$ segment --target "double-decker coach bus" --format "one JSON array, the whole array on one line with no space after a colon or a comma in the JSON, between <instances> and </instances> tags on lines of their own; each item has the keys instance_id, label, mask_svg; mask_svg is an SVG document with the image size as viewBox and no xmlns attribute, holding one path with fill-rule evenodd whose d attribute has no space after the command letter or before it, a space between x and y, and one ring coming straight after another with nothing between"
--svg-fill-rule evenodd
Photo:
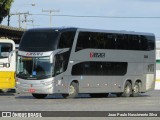
<instances>
[{"instance_id":1,"label":"double-decker coach bus","mask_svg":"<svg viewBox=\"0 0 160 120\"><path fill-rule=\"evenodd\" d=\"M155 83L155 38L154 34L148 33L131 32L123 31L98 30L92 29L70 28L40 28L38 29L31 29L25 32L21 40L18 53L16 78L17 88L19 92L24 92L31 93L36 98L45 98L49 94L61 93L64 98L72 98L76 97L80 93L89 93L91 97L102 97L106 96L110 93L114 93L118 96L123 96L127 97L132 96L137 96L141 93L143 93L154 89Z\"/></svg>"}]
</instances>

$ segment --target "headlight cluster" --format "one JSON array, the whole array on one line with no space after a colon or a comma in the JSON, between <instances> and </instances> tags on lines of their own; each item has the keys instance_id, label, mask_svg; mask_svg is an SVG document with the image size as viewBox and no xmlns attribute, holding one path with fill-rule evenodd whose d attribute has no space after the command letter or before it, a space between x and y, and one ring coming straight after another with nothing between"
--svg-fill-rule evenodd
<instances>
[{"instance_id":1,"label":"headlight cluster","mask_svg":"<svg viewBox=\"0 0 160 120\"><path fill-rule=\"evenodd\" d=\"M46 86L50 85L50 84L54 83L54 80L46 82L43 81L40 83Z\"/></svg>"}]
</instances>

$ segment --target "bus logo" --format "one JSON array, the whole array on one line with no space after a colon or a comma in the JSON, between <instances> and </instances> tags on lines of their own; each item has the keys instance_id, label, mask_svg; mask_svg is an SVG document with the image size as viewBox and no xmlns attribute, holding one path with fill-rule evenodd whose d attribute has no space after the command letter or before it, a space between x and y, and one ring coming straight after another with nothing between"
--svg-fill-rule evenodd
<instances>
[{"instance_id":1,"label":"bus logo","mask_svg":"<svg viewBox=\"0 0 160 120\"><path fill-rule=\"evenodd\" d=\"M93 58L105 58L105 53L98 53L90 52L90 56L91 60Z\"/></svg>"},{"instance_id":2,"label":"bus logo","mask_svg":"<svg viewBox=\"0 0 160 120\"><path fill-rule=\"evenodd\" d=\"M28 52L27 51L26 56L42 56L44 54L41 52Z\"/></svg>"}]
</instances>

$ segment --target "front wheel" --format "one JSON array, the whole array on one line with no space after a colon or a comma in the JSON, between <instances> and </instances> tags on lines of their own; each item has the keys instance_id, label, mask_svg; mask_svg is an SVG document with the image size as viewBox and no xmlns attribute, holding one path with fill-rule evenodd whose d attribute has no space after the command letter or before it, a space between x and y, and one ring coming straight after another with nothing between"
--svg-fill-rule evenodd
<instances>
[{"instance_id":1,"label":"front wheel","mask_svg":"<svg viewBox=\"0 0 160 120\"><path fill-rule=\"evenodd\" d=\"M63 94L61 95L65 98L74 98L78 96L79 91L78 87L78 83L72 82L69 88L69 94Z\"/></svg>"},{"instance_id":2,"label":"front wheel","mask_svg":"<svg viewBox=\"0 0 160 120\"><path fill-rule=\"evenodd\" d=\"M48 95L46 94L37 94L33 93L32 96L38 99L43 99Z\"/></svg>"}]
</instances>

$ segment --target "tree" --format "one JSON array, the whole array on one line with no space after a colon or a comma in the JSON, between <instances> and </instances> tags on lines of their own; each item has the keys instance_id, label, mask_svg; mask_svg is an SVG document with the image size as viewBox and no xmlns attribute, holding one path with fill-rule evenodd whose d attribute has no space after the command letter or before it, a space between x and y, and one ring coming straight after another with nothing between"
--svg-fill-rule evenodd
<instances>
[{"instance_id":1,"label":"tree","mask_svg":"<svg viewBox=\"0 0 160 120\"><path fill-rule=\"evenodd\" d=\"M9 15L10 8L12 4L12 2L15 0L0 0L0 25L1 23L6 16Z\"/></svg>"}]
</instances>

